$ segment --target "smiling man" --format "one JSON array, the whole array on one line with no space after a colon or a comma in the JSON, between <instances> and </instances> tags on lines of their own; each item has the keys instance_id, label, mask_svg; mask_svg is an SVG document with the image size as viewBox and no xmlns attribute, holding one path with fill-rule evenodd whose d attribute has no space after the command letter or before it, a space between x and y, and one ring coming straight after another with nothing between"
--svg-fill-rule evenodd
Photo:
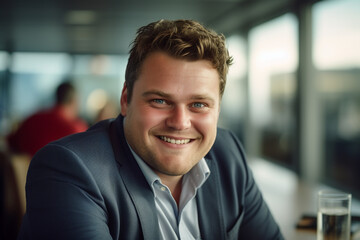
<instances>
[{"instance_id":1,"label":"smiling man","mask_svg":"<svg viewBox=\"0 0 360 240\"><path fill-rule=\"evenodd\" d=\"M187 20L169 21L161 20L140 28L131 50L121 97L121 113L118 118L100 122L84 133L71 136L49 144L36 154L29 169L27 183L27 208L19 239L160 239L166 240L179 239L262 239L283 239L280 231L260 193L246 162L244 152L238 139L230 132L217 128L221 98L225 87L227 70L231 63L223 36L205 28L197 22Z\"/></svg>"},{"instance_id":2,"label":"smiling man","mask_svg":"<svg viewBox=\"0 0 360 240\"><path fill-rule=\"evenodd\" d=\"M154 171L169 188L176 198L180 197L181 187L180 181L183 175L190 171L209 151L215 140L219 113L220 98L219 85L219 75L210 62L204 60L192 61L177 59L163 52L157 51L148 56L144 62L139 76L134 85L131 102L128 97L126 84L121 99L122 115L126 117L125 128L125 137L132 148Z\"/></svg>"}]
</instances>

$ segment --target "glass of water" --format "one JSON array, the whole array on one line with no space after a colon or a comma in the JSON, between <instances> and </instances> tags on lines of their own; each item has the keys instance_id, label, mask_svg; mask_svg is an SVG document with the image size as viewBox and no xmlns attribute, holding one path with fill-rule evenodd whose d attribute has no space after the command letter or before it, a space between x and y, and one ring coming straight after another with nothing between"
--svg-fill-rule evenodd
<instances>
[{"instance_id":1,"label":"glass of water","mask_svg":"<svg viewBox=\"0 0 360 240\"><path fill-rule=\"evenodd\" d=\"M317 229L317 240L350 240L351 214L351 194L341 192L324 190L318 193L318 206Z\"/></svg>"}]
</instances>

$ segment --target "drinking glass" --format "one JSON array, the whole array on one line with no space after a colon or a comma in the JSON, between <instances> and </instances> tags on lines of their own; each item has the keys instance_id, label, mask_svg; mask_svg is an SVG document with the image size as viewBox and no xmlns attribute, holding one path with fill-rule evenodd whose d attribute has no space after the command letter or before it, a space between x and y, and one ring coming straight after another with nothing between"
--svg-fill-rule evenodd
<instances>
[{"instance_id":1,"label":"drinking glass","mask_svg":"<svg viewBox=\"0 0 360 240\"><path fill-rule=\"evenodd\" d=\"M317 228L317 240L350 240L351 210L351 194L342 192L334 191L323 190L318 193L318 205Z\"/></svg>"}]
</instances>

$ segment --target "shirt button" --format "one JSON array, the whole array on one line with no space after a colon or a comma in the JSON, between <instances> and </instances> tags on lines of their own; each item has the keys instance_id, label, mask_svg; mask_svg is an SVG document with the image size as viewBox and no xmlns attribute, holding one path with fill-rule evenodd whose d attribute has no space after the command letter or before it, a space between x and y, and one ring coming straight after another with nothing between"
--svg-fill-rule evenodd
<instances>
[{"instance_id":1,"label":"shirt button","mask_svg":"<svg viewBox=\"0 0 360 240\"><path fill-rule=\"evenodd\" d=\"M160 189L162 191L166 191L166 188L163 186L161 186Z\"/></svg>"}]
</instances>

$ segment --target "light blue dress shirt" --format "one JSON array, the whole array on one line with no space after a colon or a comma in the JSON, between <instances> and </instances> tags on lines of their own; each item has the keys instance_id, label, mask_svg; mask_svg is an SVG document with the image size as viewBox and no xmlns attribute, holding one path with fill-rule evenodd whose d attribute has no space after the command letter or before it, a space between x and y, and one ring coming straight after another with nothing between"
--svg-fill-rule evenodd
<instances>
[{"instance_id":1,"label":"light blue dress shirt","mask_svg":"<svg viewBox=\"0 0 360 240\"><path fill-rule=\"evenodd\" d=\"M168 187L161 183L161 179L157 175L130 147L131 150L140 168L153 191L160 231L161 234L160 239L167 240L174 240L178 239L185 240L196 240L201 239L198 218L197 204L195 198L197 191L207 179L210 174L210 171L204 158L201 159L188 173L183 176L182 183L182 190L180 198L179 209Z\"/></svg>"}]
</instances>

